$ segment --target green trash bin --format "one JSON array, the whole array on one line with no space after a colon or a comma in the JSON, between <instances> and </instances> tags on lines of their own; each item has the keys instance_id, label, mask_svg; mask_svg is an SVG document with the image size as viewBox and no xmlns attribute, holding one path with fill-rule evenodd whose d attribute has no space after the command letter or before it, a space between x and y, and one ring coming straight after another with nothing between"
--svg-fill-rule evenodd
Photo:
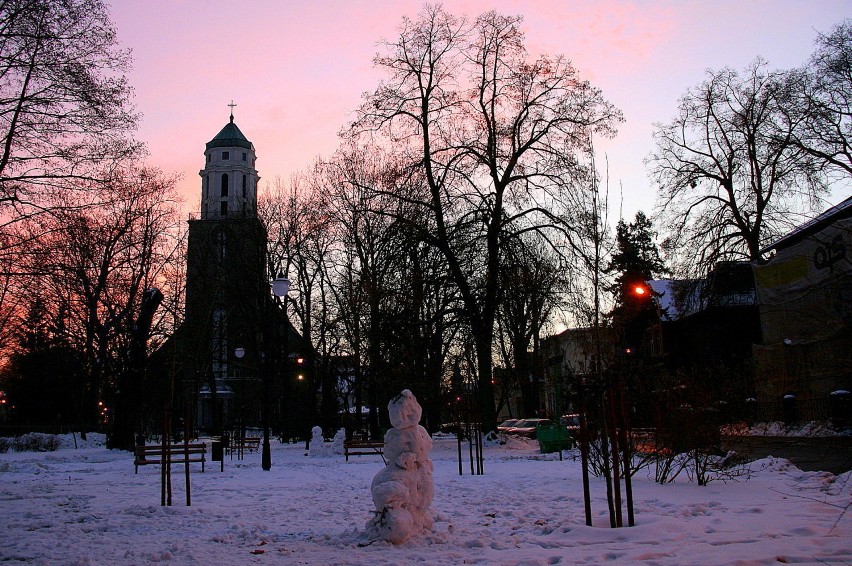
<instances>
[{"instance_id":1,"label":"green trash bin","mask_svg":"<svg viewBox=\"0 0 852 566\"><path fill-rule=\"evenodd\" d=\"M572 440L568 430L564 425L544 425L537 428L537 438L539 442L541 453L561 452L561 450L566 450L572 448Z\"/></svg>"}]
</instances>

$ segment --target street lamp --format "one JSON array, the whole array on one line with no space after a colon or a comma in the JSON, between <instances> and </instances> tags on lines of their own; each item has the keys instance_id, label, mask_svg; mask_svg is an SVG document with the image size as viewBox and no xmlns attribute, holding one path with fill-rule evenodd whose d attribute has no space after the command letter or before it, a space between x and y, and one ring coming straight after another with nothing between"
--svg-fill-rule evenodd
<instances>
[{"instance_id":1,"label":"street lamp","mask_svg":"<svg viewBox=\"0 0 852 566\"><path fill-rule=\"evenodd\" d=\"M656 311L656 323L651 333L652 351L653 355L662 355L663 351L662 312L659 296L654 293L650 285L646 283L637 283L632 286L632 294L638 301L642 301L643 306L646 298L651 301Z\"/></svg>"},{"instance_id":2,"label":"street lamp","mask_svg":"<svg viewBox=\"0 0 852 566\"><path fill-rule=\"evenodd\" d=\"M276 297L280 298L285 297L288 293L290 285L290 280L285 277L283 273L279 272L278 276L272 281L272 287L273 293Z\"/></svg>"},{"instance_id":3,"label":"street lamp","mask_svg":"<svg viewBox=\"0 0 852 566\"><path fill-rule=\"evenodd\" d=\"M269 420L269 404L268 400L270 391L270 378L271 368L267 366L264 371L263 420L263 425L264 431L262 449L262 458L261 463L263 471L269 471L271 468L271 452L269 438L270 427ZM290 280L283 275L280 271L278 275L272 282L272 291L275 297L280 298L286 297L290 286ZM286 339L288 330L285 324L284 333L284 339L285 359L286 361ZM269 348L271 337L267 336L267 351ZM274 323L267 325L267 331L274 327ZM285 318L286 316L286 302L285 304ZM270 355L267 359L269 362Z\"/></svg>"}]
</instances>

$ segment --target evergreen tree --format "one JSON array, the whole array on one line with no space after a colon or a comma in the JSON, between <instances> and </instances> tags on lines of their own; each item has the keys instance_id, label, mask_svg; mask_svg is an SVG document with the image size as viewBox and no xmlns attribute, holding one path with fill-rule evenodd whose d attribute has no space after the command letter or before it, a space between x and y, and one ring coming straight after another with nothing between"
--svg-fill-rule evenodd
<instances>
[{"instance_id":1,"label":"evergreen tree","mask_svg":"<svg viewBox=\"0 0 852 566\"><path fill-rule=\"evenodd\" d=\"M611 314L614 324L624 330L625 348L638 349L642 332L653 317L658 315L653 291L646 282L667 273L666 268L654 239L656 235L652 228L652 222L640 210L631 224L620 219L616 229L616 250L606 271L617 274L609 291L614 294L616 305Z\"/></svg>"},{"instance_id":2,"label":"evergreen tree","mask_svg":"<svg viewBox=\"0 0 852 566\"><path fill-rule=\"evenodd\" d=\"M10 358L10 362L0 379L3 388L6 392L11 409L9 417L10 424L31 427L54 427L79 421L79 395L82 361L81 356L72 349L64 338L62 314L57 318L50 314L41 300L37 298L30 306L17 334L17 350Z\"/></svg>"}]
</instances>

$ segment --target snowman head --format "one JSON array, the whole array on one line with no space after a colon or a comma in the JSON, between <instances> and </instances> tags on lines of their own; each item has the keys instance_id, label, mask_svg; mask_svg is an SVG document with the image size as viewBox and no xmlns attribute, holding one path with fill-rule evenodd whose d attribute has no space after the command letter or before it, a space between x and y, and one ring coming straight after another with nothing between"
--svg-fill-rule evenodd
<instances>
[{"instance_id":1,"label":"snowman head","mask_svg":"<svg viewBox=\"0 0 852 566\"><path fill-rule=\"evenodd\" d=\"M389 416L391 423L394 428L406 428L416 426L419 422L422 415L422 409L412 392L406 389L390 401L388 406Z\"/></svg>"}]
</instances>

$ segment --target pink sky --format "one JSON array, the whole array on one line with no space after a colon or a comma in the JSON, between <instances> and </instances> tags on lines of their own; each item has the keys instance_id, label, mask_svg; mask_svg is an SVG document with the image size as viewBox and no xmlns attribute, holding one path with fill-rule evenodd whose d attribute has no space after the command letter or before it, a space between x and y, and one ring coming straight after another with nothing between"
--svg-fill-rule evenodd
<instances>
[{"instance_id":1,"label":"pink sky","mask_svg":"<svg viewBox=\"0 0 852 566\"><path fill-rule=\"evenodd\" d=\"M112 15L122 44L133 49L134 69L129 77L136 91L136 106L144 115L138 136L149 145L149 164L184 175L180 185L188 211L198 208L204 145L227 123L231 99L236 103L235 122L255 146L262 190L277 177L286 181L294 173L309 167L316 157L330 155L338 145L337 132L358 105L363 92L373 89L381 76L370 64L380 38L393 38L403 15L416 17L423 3L403 0L230 0L112 0ZM581 74L626 114L617 139L597 146L608 158L612 191L624 190L624 216L631 218L636 210L652 211L655 198L642 161L652 149L652 123L671 120L683 91L703 80L705 70L728 66L741 69L759 55L779 69L802 65L813 50L816 31L826 31L852 13L848 0L688 1L449 0L443 4L452 13L473 16L490 9L523 16L529 52L567 55Z\"/></svg>"}]
</instances>

